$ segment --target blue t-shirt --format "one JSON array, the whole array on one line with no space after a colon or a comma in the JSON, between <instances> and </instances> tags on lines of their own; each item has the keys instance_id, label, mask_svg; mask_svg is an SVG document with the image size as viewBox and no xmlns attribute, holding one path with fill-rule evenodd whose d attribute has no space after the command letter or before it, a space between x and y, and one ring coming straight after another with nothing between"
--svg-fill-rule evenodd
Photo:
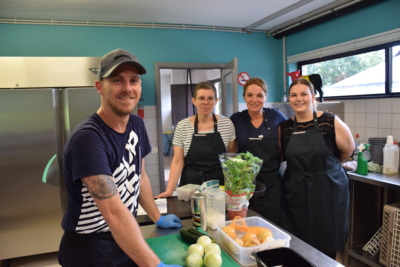
<instances>
[{"instance_id":1,"label":"blue t-shirt","mask_svg":"<svg viewBox=\"0 0 400 267\"><path fill-rule=\"evenodd\" d=\"M238 152L240 153L247 152L246 147L247 142L249 137L248 134L249 130L248 127L249 123L253 133L251 137L257 137L261 135L265 137L271 137L269 136L278 137L278 127L281 122L287 119L279 110L268 108L263 108L264 114L270 128L271 136L263 123L256 129L250 122L250 118L247 109L233 114L230 118L234 124L236 133L236 138L238 145Z\"/></svg>"},{"instance_id":2,"label":"blue t-shirt","mask_svg":"<svg viewBox=\"0 0 400 267\"><path fill-rule=\"evenodd\" d=\"M87 234L88 233L105 232L110 231L94 200L80 179L90 176L99 175L109 175L113 177L122 201L127 208L136 216L137 212L139 197L142 159L151 151L151 148L143 120L139 117L131 114L124 133L118 133L105 124L96 112L78 125L71 134L66 144L64 151L64 177L66 185L68 200L67 210L62 222L63 229L67 231Z\"/></svg>"}]
</instances>

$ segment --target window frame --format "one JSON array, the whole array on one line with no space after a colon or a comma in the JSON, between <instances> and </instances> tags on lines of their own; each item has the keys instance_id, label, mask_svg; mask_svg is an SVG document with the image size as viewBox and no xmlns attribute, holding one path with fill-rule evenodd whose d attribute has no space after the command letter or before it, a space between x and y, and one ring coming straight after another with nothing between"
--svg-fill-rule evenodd
<instances>
[{"instance_id":1,"label":"window frame","mask_svg":"<svg viewBox=\"0 0 400 267\"><path fill-rule=\"evenodd\" d=\"M302 74L302 66L310 64L315 63L352 56L365 53L385 49L385 93L381 94L356 95L338 96L324 96L324 100L336 100L357 99L380 98L387 98L400 97L400 92L391 92L392 82L392 66L393 68L392 59L392 47L400 45L400 41L396 41L383 44L369 47L353 51L346 52L328 56L319 58L302 61L297 62L298 69L300 70L300 74Z\"/></svg>"}]
</instances>

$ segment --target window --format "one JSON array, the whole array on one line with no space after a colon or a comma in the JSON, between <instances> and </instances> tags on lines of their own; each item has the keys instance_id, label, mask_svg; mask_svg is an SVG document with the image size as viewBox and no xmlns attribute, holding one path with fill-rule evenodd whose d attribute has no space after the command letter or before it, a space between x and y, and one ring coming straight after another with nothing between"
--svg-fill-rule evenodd
<instances>
[{"instance_id":1,"label":"window","mask_svg":"<svg viewBox=\"0 0 400 267\"><path fill-rule=\"evenodd\" d=\"M400 41L394 43L368 48L353 52L347 52L342 54L300 62L298 64L302 75L320 74L322 79L324 96L325 99L375 97L400 96Z\"/></svg>"},{"instance_id":2,"label":"window","mask_svg":"<svg viewBox=\"0 0 400 267\"><path fill-rule=\"evenodd\" d=\"M392 87L392 92L395 92L400 93L400 45L396 46L394 46L392 50L392 84L391 89Z\"/></svg>"},{"instance_id":3,"label":"window","mask_svg":"<svg viewBox=\"0 0 400 267\"><path fill-rule=\"evenodd\" d=\"M214 113L217 114L222 114L222 87L221 80L219 79L216 81L214 81L212 82L216 89L217 93L217 98L220 100L217 103L217 104L214 109Z\"/></svg>"}]
</instances>

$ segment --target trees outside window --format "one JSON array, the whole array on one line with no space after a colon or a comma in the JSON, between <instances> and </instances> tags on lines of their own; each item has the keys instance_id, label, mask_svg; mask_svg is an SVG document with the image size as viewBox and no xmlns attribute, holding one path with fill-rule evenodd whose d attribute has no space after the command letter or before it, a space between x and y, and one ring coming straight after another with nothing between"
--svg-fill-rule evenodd
<instances>
[{"instance_id":1,"label":"trees outside window","mask_svg":"<svg viewBox=\"0 0 400 267\"><path fill-rule=\"evenodd\" d=\"M395 95L400 93L400 44L389 44L387 45L366 49L362 51L352 52L320 59L307 61L298 63L301 70L302 75L320 74L322 79L323 85L324 97L338 98L351 96L364 97L382 95L380 96Z\"/></svg>"}]
</instances>

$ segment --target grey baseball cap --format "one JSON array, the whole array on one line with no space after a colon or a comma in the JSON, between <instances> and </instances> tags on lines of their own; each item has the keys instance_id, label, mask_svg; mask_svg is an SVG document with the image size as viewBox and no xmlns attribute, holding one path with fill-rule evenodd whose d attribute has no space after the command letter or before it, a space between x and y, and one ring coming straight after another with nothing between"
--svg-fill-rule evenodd
<instances>
[{"instance_id":1,"label":"grey baseball cap","mask_svg":"<svg viewBox=\"0 0 400 267\"><path fill-rule=\"evenodd\" d=\"M138 59L136 56L129 52L121 49L117 49L108 53L101 58L100 66L99 71L99 77L98 75L99 80L109 77L114 70L119 66L123 64L128 64L133 66L137 68L140 74L146 74L146 69L140 64Z\"/></svg>"}]
</instances>

